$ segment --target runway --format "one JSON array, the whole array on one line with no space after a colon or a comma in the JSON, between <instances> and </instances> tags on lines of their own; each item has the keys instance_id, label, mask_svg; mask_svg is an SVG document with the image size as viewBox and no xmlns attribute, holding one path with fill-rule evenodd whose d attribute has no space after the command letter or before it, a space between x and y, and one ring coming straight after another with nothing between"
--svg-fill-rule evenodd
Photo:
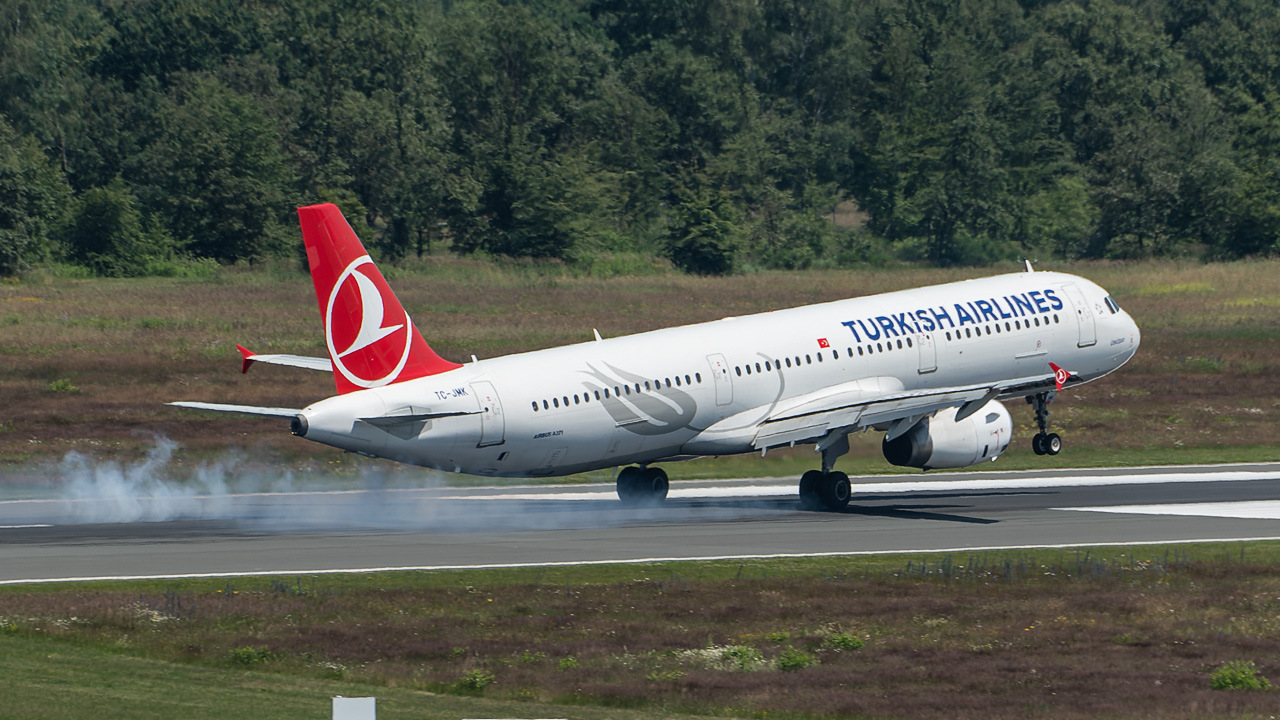
<instances>
[{"instance_id":1,"label":"runway","mask_svg":"<svg viewBox=\"0 0 1280 720\"><path fill-rule=\"evenodd\" d=\"M1022 472L939 473L854 478L854 501L844 513L801 512L792 479L701 481L674 484L668 502L661 507L623 508L609 485L303 491L123 497L61 497L0 501L0 584L99 579L259 575L761 557L807 556L1225 540L1280 539L1280 464Z\"/></svg>"}]
</instances>

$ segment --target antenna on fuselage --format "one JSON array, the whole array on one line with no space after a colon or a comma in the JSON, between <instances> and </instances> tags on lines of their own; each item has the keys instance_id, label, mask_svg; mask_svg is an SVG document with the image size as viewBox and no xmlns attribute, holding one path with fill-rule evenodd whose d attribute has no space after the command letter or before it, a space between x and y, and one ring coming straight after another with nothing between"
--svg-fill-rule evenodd
<instances>
[{"instance_id":1,"label":"antenna on fuselage","mask_svg":"<svg viewBox=\"0 0 1280 720\"><path fill-rule=\"evenodd\" d=\"M1029 258L1024 258L1025 267L1027 272L1034 272L1032 265L1032 263Z\"/></svg>"}]
</instances>

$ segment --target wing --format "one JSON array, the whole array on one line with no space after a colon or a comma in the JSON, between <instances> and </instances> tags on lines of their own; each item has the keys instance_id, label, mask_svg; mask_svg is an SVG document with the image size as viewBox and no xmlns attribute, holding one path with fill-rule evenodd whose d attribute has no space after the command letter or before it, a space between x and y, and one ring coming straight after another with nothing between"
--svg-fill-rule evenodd
<instances>
[{"instance_id":1,"label":"wing","mask_svg":"<svg viewBox=\"0 0 1280 720\"><path fill-rule=\"evenodd\" d=\"M959 407L956 420L963 420L979 410L992 399L1016 397L1054 390L1056 385L1054 373L992 383L908 391L896 377L868 378L828 388L796 399L771 411L759 425L753 444L756 450L820 439L834 431L853 432L878 425L886 430L886 439L891 440L905 433L922 418L946 407Z\"/></svg>"},{"instance_id":2,"label":"wing","mask_svg":"<svg viewBox=\"0 0 1280 720\"><path fill-rule=\"evenodd\" d=\"M223 404L198 402L183 402L168 402L167 405L196 409L264 416L286 417L292 418L301 413L300 409Z\"/></svg>"},{"instance_id":3,"label":"wing","mask_svg":"<svg viewBox=\"0 0 1280 720\"><path fill-rule=\"evenodd\" d=\"M247 373L250 366L256 362L332 372L332 362L327 358L322 358L282 354L257 354L237 344L237 348L241 353L243 358L242 373Z\"/></svg>"}]
</instances>

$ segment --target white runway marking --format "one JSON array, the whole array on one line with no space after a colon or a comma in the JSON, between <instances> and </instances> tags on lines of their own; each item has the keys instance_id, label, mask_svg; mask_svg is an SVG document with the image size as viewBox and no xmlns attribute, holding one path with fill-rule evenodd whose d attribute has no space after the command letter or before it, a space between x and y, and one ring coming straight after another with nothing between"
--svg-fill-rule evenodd
<instances>
[{"instance_id":1,"label":"white runway marking","mask_svg":"<svg viewBox=\"0 0 1280 720\"><path fill-rule=\"evenodd\" d=\"M1212 517L1238 519L1259 519L1280 520L1280 500L1261 501L1219 502L1154 505L1133 505L1125 506L1053 508L1057 510L1132 514Z\"/></svg>"},{"instance_id":2,"label":"white runway marking","mask_svg":"<svg viewBox=\"0 0 1280 720\"><path fill-rule=\"evenodd\" d=\"M1275 479L1275 472L1228 471L1199 473L1155 473L1149 474L1006 478L981 477L970 480L872 482L859 482L859 478L853 478L854 501L858 494L879 493L901 493L925 491L941 491L956 492L1096 486L1218 482L1237 482ZM673 499L731 498L794 496L799 482L792 484L727 487L682 488L673 484L668 497ZM610 489L598 491L540 493L518 492L494 494L443 494L439 499L460 500L517 500L596 501L616 499L616 492Z\"/></svg>"},{"instance_id":3,"label":"white runway marking","mask_svg":"<svg viewBox=\"0 0 1280 720\"><path fill-rule=\"evenodd\" d=\"M842 551L823 552L651 557L572 561L384 566L358 567L331 569L284 569L224 572L66 577L0 580L0 586L13 585L82 582L104 582L170 579L190 579L303 575L309 576L393 572L568 567L698 562L851 557L889 555L909 555L1018 550L1042 550L1088 548L1157 546L1166 545L1280 541L1280 536L1257 536L1252 537L1194 538L1116 543L1091 543L1023 544L926 548L906 550Z\"/></svg>"}]
</instances>

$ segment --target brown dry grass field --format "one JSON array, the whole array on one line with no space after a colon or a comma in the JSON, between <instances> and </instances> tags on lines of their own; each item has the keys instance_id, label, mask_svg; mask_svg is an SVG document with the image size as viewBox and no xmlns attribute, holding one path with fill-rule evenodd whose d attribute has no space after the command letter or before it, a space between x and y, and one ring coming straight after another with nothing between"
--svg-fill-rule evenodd
<instances>
[{"instance_id":1,"label":"brown dry grass field","mask_svg":"<svg viewBox=\"0 0 1280 720\"><path fill-rule=\"evenodd\" d=\"M181 443L183 462L233 450L270 463L320 467L352 461L334 450L290 437L282 422L174 409L162 403L180 399L298 407L333 393L328 375L298 369L260 366L241 376L236 342L258 351L323 355L319 315L309 277L290 265L262 269L227 268L213 279L88 280L38 276L0 286L0 464L12 470L76 450L107 458L134 459L160 434ZM1028 406L1012 406L1017 438L1002 467L1280 459L1280 261L1209 264L1154 262L1057 265L1103 284L1135 316L1143 331L1143 347L1130 365L1102 381L1066 392L1053 407L1052 422L1068 444L1058 458L1036 458L1027 447L1035 426ZM606 337L693 322L991 274L996 270L895 268L883 270L774 272L719 278L699 278L670 274L608 278L576 277L555 266L504 265L431 257L386 272L420 328L442 355L459 361L588 340L594 327ZM807 451L795 450L804 458L787 465L787 453L725 461L699 461L669 467L675 479L723 472L765 474L813 462ZM888 472L871 434L856 437L854 454L840 463L853 472Z\"/></svg>"},{"instance_id":2,"label":"brown dry grass field","mask_svg":"<svg viewBox=\"0 0 1280 720\"><path fill-rule=\"evenodd\" d=\"M1259 718L1275 716L1276 691L1213 689L1213 674L1227 662L1252 662L1262 677L1280 681L1280 586L1275 545L1221 545L1175 549L1048 551L903 558L858 558L425 573L99 585L51 594L55 587L0 589L0 647L65 655L78 648L101 648L107 668L137 657L187 668L243 672L223 679L231 705L260 685L325 680L336 690L403 699L402 691L518 701L514 717L601 717L626 707L654 718L697 713L726 717L959 718ZM398 700L405 717L437 717L430 695ZM133 681L109 673L102 694L119 702ZM22 686L5 700L13 708L40 695ZM188 690L174 686L175 702Z\"/></svg>"}]
</instances>

